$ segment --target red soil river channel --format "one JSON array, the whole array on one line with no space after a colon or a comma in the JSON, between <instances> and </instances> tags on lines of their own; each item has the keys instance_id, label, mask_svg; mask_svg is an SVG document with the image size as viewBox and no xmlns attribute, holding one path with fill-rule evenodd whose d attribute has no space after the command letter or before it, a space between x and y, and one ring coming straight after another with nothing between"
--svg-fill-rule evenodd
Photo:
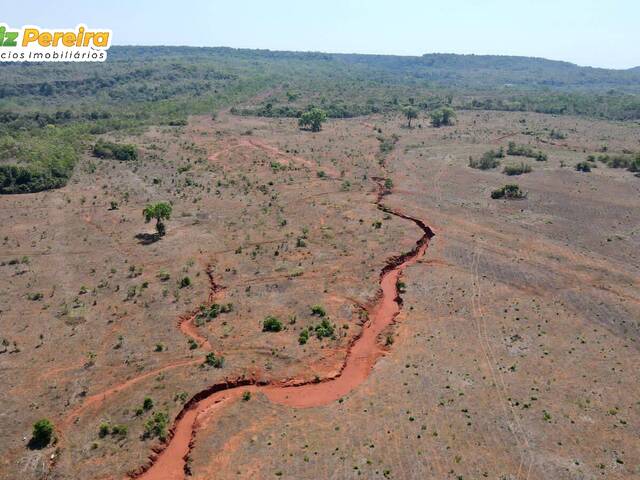
<instances>
[{"instance_id":1,"label":"red soil river channel","mask_svg":"<svg viewBox=\"0 0 640 480\"><path fill-rule=\"evenodd\" d=\"M378 336L393 323L401 308L401 300L397 284L404 269L418 260L425 252L433 232L420 220L392 210L382 205L381 201L386 192L381 186L377 202L378 208L385 212L413 222L422 229L423 234L411 251L390 260L380 274L380 293L373 304L368 309L368 318L360 334L350 345L341 371L335 376L322 380L280 385L245 379L215 385L195 395L177 416L167 444L147 464L131 476L146 480L176 480L186 478L185 466L202 417L226 403L239 399L244 392L261 392L273 403L297 408L318 407L339 400L366 380L377 360L385 353L378 341Z\"/></svg>"}]
</instances>

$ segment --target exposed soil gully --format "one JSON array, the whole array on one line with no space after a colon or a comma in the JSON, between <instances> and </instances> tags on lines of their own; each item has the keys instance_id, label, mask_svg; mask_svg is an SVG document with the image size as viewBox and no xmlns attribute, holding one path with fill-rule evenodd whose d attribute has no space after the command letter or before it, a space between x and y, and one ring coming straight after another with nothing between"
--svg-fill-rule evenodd
<instances>
[{"instance_id":1,"label":"exposed soil gully","mask_svg":"<svg viewBox=\"0 0 640 480\"><path fill-rule=\"evenodd\" d=\"M380 276L380 292L367 310L368 318L359 335L350 342L343 366L336 375L319 380L307 380L295 382L280 382L266 381L254 378L241 378L214 385L194 395L184 406L176 418L167 443L161 446L150 458L148 464L130 473L130 477L147 480L179 480L190 474L188 460L199 426L199 417L224 403L239 399L244 392L261 392L273 403L299 408L305 408L326 405L343 397L366 380L376 362L385 352L377 337L396 320L402 304L397 283L404 269L418 260L425 252L430 239L434 236L433 231L421 220L391 209L382 203L384 196L390 193L383 185L383 179L374 178L378 186L376 205L381 211L415 223L424 233L411 251L390 259L382 270ZM209 343L197 331L193 323L195 313L180 319L180 330L207 348ZM210 303L219 289L208 270L212 286Z\"/></svg>"}]
</instances>

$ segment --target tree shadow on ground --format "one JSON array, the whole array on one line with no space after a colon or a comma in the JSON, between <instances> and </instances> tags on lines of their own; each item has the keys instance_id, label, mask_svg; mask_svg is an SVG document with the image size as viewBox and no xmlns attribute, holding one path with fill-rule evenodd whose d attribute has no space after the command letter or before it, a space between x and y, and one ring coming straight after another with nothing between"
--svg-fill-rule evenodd
<instances>
[{"instance_id":1,"label":"tree shadow on ground","mask_svg":"<svg viewBox=\"0 0 640 480\"><path fill-rule=\"evenodd\" d=\"M43 439L32 437L27 444L27 447L31 450L40 450L46 448L51 443L51 439Z\"/></svg>"},{"instance_id":2,"label":"tree shadow on ground","mask_svg":"<svg viewBox=\"0 0 640 480\"><path fill-rule=\"evenodd\" d=\"M149 234L151 233L140 233L135 236L135 238L139 240L139 244L144 245L149 245L154 243L160 240L161 236L157 233Z\"/></svg>"}]
</instances>

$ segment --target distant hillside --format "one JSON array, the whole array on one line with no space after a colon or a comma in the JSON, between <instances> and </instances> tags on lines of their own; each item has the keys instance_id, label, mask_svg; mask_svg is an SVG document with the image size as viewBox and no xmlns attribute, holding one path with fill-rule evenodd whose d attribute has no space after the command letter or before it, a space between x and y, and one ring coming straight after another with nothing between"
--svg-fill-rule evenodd
<instances>
[{"instance_id":1,"label":"distant hillside","mask_svg":"<svg viewBox=\"0 0 640 480\"><path fill-rule=\"evenodd\" d=\"M315 64L358 67L357 73L367 72L388 75L399 81L415 80L431 82L440 86L454 86L472 88L493 88L508 85L529 88L549 88L562 90L583 89L615 89L626 92L640 92L640 67L627 70L617 70L579 66L568 62L549 60L541 58L490 55L426 54L421 56L368 55L360 54L330 54L318 52L294 52L227 48L223 47L207 48L183 47L113 47L109 54L112 61L140 58L148 60L162 56L180 57L184 59L195 59L200 58L250 60L268 62L307 62L310 66Z\"/></svg>"},{"instance_id":2,"label":"distant hillside","mask_svg":"<svg viewBox=\"0 0 640 480\"><path fill-rule=\"evenodd\" d=\"M530 111L553 114L581 115L618 120L640 120L640 69L621 71L583 67L564 62L522 57L431 54L419 57L291 52L222 48L170 47L120 47L111 48L106 63L82 63L0 64L0 193L25 192L59 187L67 182L79 154L96 135L119 130L134 130L147 125L185 125L190 114L213 114L222 108L229 108L233 114L272 117L299 117L310 105L321 106L331 118L342 118L381 113L397 112L410 103L423 115L444 105L460 109Z\"/></svg>"}]
</instances>

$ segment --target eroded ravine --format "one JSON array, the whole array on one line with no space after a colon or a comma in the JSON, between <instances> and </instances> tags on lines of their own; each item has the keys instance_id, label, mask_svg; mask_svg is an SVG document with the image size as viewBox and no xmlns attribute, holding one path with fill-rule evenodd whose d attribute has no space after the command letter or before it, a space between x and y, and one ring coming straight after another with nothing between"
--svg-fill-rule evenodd
<instances>
[{"instance_id":1,"label":"eroded ravine","mask_svg":"<svg viewBox=\"0 0 640 480\"><path fill-rule=\"evenodd\" d=\"M244 378L214 385L200 392L187 402L176 418L168 441L159 452L151 457L149 463L131 474L132 477L148 480L173 480L182 479L186 476L187 461L197 433L199 418L208 414L241 397L244 391L261 392L273 403L299 408L323 406L339 399L353 390L366 380L376 362L385 352L378 340L379 335L394 322L400 310L402 301L399 295L397 284L404 269L418 260L424 253L433 234L432 230L421 220L386 207L382 202L383 197L390 192L384 188L380 179L375 179L378 184L377 207L384 212L413 222L424 232L411 251L390 259L380 274L380 292L371 307L367 308L368 318L359 335L350 343L343 366L335 376L319 380L311 380L294 383L279 383ZM190 318L181 323L181 330L190 336L198 334L188 327L192 322Z\"/></svg>"}]
</instances>

